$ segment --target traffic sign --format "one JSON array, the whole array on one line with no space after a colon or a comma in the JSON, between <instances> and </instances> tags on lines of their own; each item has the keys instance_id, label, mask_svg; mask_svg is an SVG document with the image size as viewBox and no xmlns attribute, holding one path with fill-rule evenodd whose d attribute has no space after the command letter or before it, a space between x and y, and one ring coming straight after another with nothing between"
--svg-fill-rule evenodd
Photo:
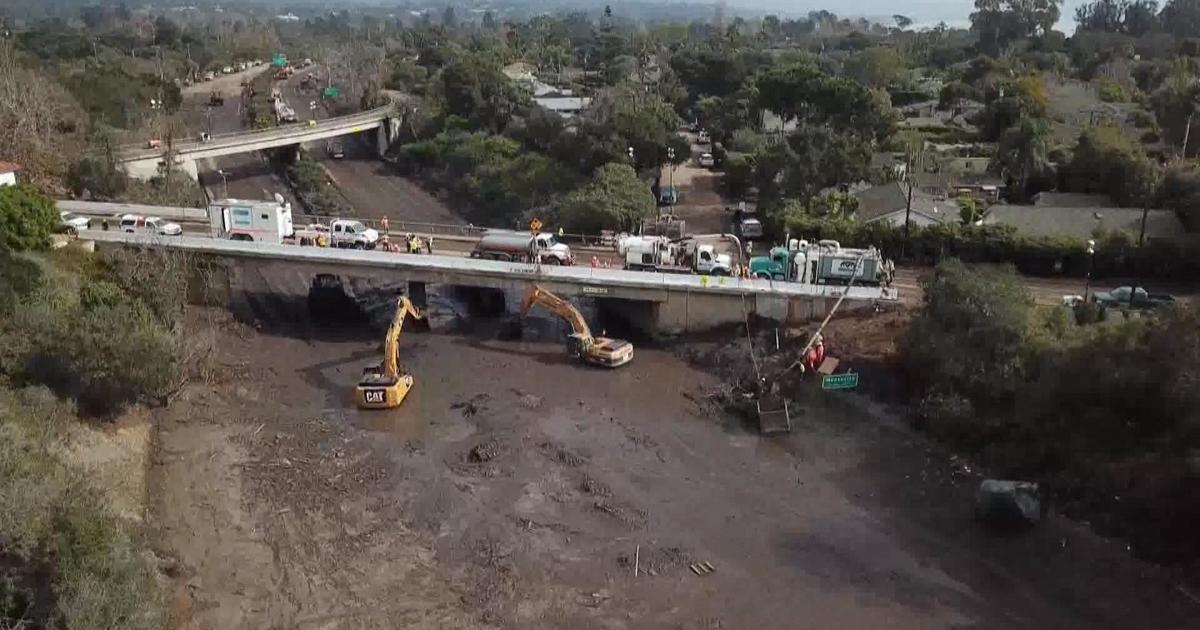
<instances>
[{"instance_id":1,"label":"traffic sign","mask_svg":"<svg viewBox=\"0 0 1200 630\"><path fill-rule=\"evenodd\" d=\"M852 389L857 387L859 382L859 377L858 373L846 373L827 375L823 376L821 385L823 390L831 390Z\"/></svg>"},{"instance_id":2,"label":"traffic sign","mask_svg":"<svg viewBox=\"0 0 1200 630\"><path fill-rule=\"evenodd\" d=\"M540 232L544 224L537 218L533 218L529 224L530 230L535 233Z\"/></svg>"}]
</instances>

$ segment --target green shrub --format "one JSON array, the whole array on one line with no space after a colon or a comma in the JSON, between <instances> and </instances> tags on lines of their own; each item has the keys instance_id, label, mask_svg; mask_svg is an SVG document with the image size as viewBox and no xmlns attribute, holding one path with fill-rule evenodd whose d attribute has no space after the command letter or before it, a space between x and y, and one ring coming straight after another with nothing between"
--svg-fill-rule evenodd
<instances>
[{"instance_id":1,"label":"green shrub","mask_svg":"<svg viewBox=\"0 0 1200 630\"><path fill-rule=\"evenodd\" d=\"M1121 84L1115 81L1106 79L1101 80L1097 88L1098 96L1103 102L1114 103L1125 103L1133 99L1128 90Z\"/></svg>"},{"instance_id":2,"label":"green shrub","mask_svg":"<svg viewBox=\"0 0 1200 630\"><path fill-rule=\"evenodd\" d=\"M125 191L128 185L129 176L100 159L87 157L82 159L71 166L67 174L66 184L75 195L80 197L87 196L98 199L115 199Z\"/></svg>"},{"instance_id":3,"label":"green shrub","mask_svg":"<svg viewBox=\"0 0 1200 630\"><path fill-rule=\"evenodd\" d=\"M0 187L0 247L18 252L30 250L41 250L48 247L50 238L59 222L53 201L29 186L19 185L15 186Z\"/></svg>"}]
</instances>

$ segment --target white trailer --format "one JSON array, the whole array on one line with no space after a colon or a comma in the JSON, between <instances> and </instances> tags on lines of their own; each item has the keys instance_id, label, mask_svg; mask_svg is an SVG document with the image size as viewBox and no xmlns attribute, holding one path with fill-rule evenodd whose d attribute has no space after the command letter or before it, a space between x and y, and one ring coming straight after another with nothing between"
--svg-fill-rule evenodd
<instances>
[{"instance_id":1,"label":"white trailer","mask_svg":"<svg viewBox=\"0 0 1200 630\"><path fill-rule=\"evenodd\" d=\"M212 238L280 244L285 239L292 237L294 230L291 206L283 201L282 196L276 195L275 201L265 201L224 199L211 202L208 208Z\"/></svg>"}]
</instances>

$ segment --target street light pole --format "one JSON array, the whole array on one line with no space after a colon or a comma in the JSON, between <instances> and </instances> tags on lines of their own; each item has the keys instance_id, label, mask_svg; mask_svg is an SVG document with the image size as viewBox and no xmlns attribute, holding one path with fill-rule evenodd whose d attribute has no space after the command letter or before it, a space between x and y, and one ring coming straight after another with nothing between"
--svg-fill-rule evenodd
<instances>
[{"instance_id":1,"label":"street light pole","mask_svg":"<svg viewBox=\"0 0 1200 630\"><path fill-rule=\"evenodd\" d=\"M227 173L222 169L218 169L217 173L222 177L224 193L224 199L229 197L227 177Z\"/></svg>"},{"instance_id":2,"label":"street light pole","mask_svg":"<svg viewBox=\"0 0 1200 630\"><path fill-rule=\"evenodd\" d=\"M1085 290L1083 298L1084 303L1087 303L1090 290L1090 280L1094 262L1095 247L1096 241L1089 239L1087 242L1086 252L1088 256L1087 266L1085 274Z\"/></svg>"}]
</instances>

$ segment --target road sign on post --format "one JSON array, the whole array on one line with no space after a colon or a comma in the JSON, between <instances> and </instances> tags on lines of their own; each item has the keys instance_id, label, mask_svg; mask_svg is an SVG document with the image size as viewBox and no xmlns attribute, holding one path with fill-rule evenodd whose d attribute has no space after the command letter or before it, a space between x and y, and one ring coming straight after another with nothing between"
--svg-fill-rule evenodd
<instances>
[{"instance_id":1,"label":"road sign on post","mask_svg":"<svg viewBox=\"0 0 1200 630\"><path fill-rule=\"evenodd\" d=\"M529 225L530 231L536 234L540 232L544 224L538 218L534 218L530 221Z\"/></svg>"},{"instance_id":2,"label":"road sign on post","mask_svg":"<svg viewBox=\"0 0 1200 630\"><path fill-rule=\"evenodd\" d=\"M859 382L859 374L850 372L852 373L846 373L827 375L823 376L821 385L823 390L832 390L853 389L857 387Z\"/></svg>"}]
</instances>

